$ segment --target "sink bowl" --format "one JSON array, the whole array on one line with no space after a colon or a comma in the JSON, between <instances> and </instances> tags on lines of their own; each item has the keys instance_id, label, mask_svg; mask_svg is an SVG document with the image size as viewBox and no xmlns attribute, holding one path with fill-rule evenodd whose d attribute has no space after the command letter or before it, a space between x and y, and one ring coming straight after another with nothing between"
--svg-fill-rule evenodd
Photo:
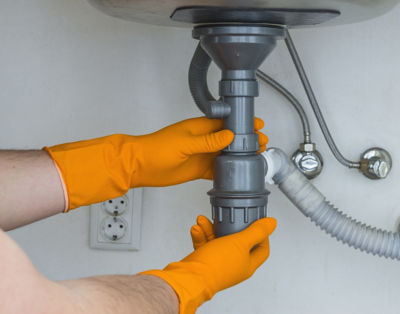
<instances>
[{"instance_id":1,"label":"sink bowl","mask_svg":"<svg viewBox=\"0 0 400 314\"><path fill-rule=\"evenodd\" d=\"M337 16L333 16L314 23L296 23L292 26L305 26L327 22L323 25L335 25L353 23L373 18L381 15L389 11L397 5L400 0L88 0L91 4L105 13L112 16L123 19L143 23L167 26L184 27L192 27L193 22L184 18L179 21L171 19L176 9L184 7L202 6L232 8L263 10L275 9L292 10L326 10L329 12L338 12Z\"/></svg>"}]
</instances>

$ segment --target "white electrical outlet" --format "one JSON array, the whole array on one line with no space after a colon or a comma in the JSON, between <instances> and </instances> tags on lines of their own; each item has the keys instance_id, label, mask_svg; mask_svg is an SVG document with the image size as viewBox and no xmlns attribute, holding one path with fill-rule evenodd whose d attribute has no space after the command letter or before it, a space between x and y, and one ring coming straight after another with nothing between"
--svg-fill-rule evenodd
<instances>
[{"instance_id":1,"label":"white electrical outlet","mask_svg":"<svg viewBox=\"0 0 400 314\"><path fill-rule=\"evenodd\" d=\"M116 216L120 215L126 211L128 207L129 199L127 195L124 195L124 196L117 198L105 201L103 204L104 208L109 215Z\"/></svg>"},{"instance_id":2,"label":"white electrical outlet","mask_svg":"<svg viewBox=\"0 0 400 314\"><path fill-rule=\"evenodd\" d=\"M126 195L117 198L108 200L101 203L91 205L90 212L90 248L109 250L140 250L141 222L142 200L143 188L130 189Z\"/></svg>"}]
</instances>

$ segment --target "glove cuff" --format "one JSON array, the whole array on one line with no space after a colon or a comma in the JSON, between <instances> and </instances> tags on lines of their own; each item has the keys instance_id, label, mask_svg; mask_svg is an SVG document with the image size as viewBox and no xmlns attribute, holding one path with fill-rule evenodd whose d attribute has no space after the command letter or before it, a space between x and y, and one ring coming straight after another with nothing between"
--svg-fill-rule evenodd
<instances>
[{"instance_id":1,"label":"glove cuff","mask_svg":"<svg viewBox=\"0 0 400 314\"><path fill-rule=\"evenodd\" d=\"M58 168L67 193L68 205L65 212L78 207L100 202L109 199L115 198L124 194L131 188L134 174L137 168L136 164L137 162L133 155L135 150L135 141L133 136L121 135L112 135L106 137L83 141L58 145L50 147L45 147L42 149L48 152Z\"/></svg>"},{"instance_id":2,"label":"glove cuff","mask_svg":"<svg viewBox=\"0 0 400 314\"><path fill-rule=\"evenodd\" d=\"M141 275L151 275L159 277L165 281L173 288L179 299L179 314L194 314L199 306L213 297L205 288L201 278L190 272L184 269L176 269L172 271L166 270L149 270L138 274Z\"/></svg>"},{"instance_id":3,"label":"glove cuff","mask_svg":"<svg viewBox=\"0 0 400 314\"><path fill-rule=\"evenodd\" d=\"M51 158L56 169L58 173L60 181L62 186L64 197L64 211L65 213L69 211L69 199L67 187L64 180L61 170L57 164L54 157L53 157L52 153L48 147L44 147L43 150L47 152Z\"/></svg>"}]
</instances>

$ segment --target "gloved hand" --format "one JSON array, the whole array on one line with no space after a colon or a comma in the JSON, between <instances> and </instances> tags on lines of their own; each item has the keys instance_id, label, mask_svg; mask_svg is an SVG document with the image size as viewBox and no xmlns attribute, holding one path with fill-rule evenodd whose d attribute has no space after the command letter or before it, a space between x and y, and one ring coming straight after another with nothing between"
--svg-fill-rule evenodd
<instances>
[{"instance_id":1,"label":"gloved hand","mask_svg":"<svg viewBox=\"0 0 400 314\"><path fill-rule=\"evenodd\" d=\"M222 130L223 120L211 120L204 117L185 120L172 125L151 134L141 136L117 135L43 148L50 154L58 168L66 193L67 203L66 210L103 201L123 195L131 188L143 186L166 186L201 178L212 179L213 173L213 161L218 153L232 142L234 135L230 130ZM266 136L258 131L263 127L263 120L255 119L255 130L259 135L260 150L264 150L268 140Z\"/></svg>"},{"instance_id":2,"label":"gloved hand","mask_svg":"<svg viewBox=\"0 0 400 314\"><path fill-rule=\"evenodd\" d=\"M215 239L211 223L205 216L199 216L196 225L191 228L191 235L195 251L186 257L182 261L169 264L164 270L152 270L141 273L141 275L153 275L162 278L174 289L179 298L180 304L180 314L192 314L204 302L211 299L215 293L235 285L249 278L256 270L269 256L269 247L268 236L274 231L277 221L273 218L263 218L253 223L246 229L238 233Z\"/></svg>"}]
</instances>

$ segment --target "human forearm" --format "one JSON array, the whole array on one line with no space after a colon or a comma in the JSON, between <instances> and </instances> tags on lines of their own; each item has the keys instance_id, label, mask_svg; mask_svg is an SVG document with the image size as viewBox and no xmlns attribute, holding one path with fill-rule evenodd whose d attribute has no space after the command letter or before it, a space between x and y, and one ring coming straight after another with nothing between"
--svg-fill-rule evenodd
<instances>
[{"instance_id":1,"label":"human forearm","mask_svg":"<svg viewBox=\"0 0 400 314\"><path fill-rule=\"evenodd\" d=\"M179 311L179 306L178 299L173 289L163 280L154 276L140 275L132 276L122 275L93 277L61 282L60 284L65 288L73 292L77 299L80 306L80 313L88 313L105 314L109 313L128 314L134 313L143 314L177 314Z\"/></svg>"},{"instance_id":2,"label":"human forearm","mask_svg":"<svg viewBox=\"0 0 400 314\"><path fill-rule=\"evenodd\" d=\"M3 295L9 295L10 289L19 293L13 298L7 300L3 305L0 300L0 314L19 313L44 314L51 314L55 313L64 314L173 314L179 314L179 303L178 298L173 289L163 280L155 276L137 275L113 275L94 277L58 282L52 282L33 271L25 274L24 278L17 276L22 281L20 285L15 283L6 288ZM17 295L23 296L18 298Z\"/></svg>"},{"instance_id":3,"label":"human forearm","mask_svg":"<svg viewBox=\"0 0 400 314\"><path fill-rule=\"evenodd\" d=\"M62 184L56 168L48 153L44 151L34 150L23 151L17 150L4 150L0 152L0 229L9 230L21 226L52 215L62 212L65 206Z\"/></svg>"},{"instance_id":4,"label":"human forearm","mask_svg":"<svg viewBox=\"0 0 400 314\"><path fill-rule=\"evenodd\" d=\"M22 250L18 246L9 236L0 229L0 314L20 313L41 314L101 314L116 313L121 314L130 313L154 313L173 314L178 313L178 299L173 289L161 279L153 276L140 275L117 275L94 277L58 282L51 281L39 274Z\"/></svg>"}]
</instances>

